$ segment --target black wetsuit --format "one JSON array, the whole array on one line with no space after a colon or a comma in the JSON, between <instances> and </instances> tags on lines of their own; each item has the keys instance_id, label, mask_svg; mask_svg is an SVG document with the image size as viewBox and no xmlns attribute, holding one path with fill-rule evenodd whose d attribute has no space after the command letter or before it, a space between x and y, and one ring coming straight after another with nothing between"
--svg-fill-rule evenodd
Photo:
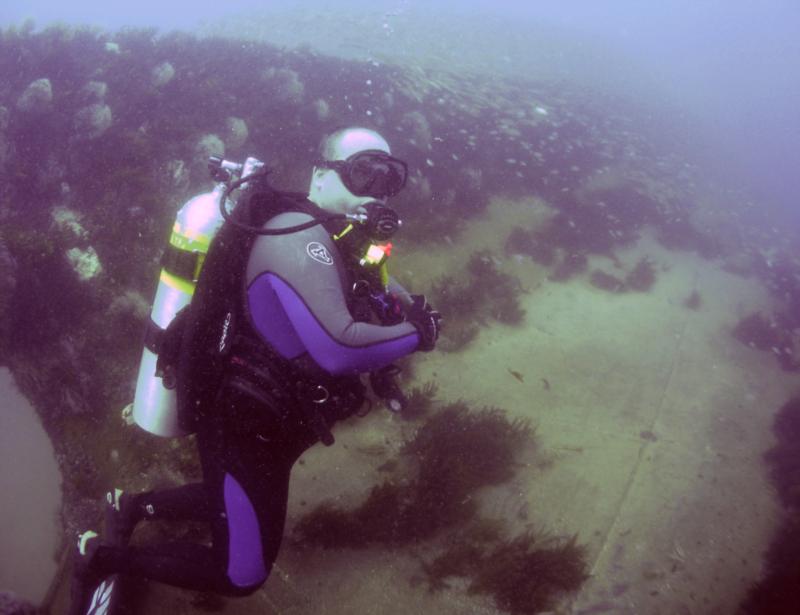
<instances>
[{"instance_id":1,"label":"black wetsuit","mask_svg":"<svg viewBox=\"0 0 800 615\"><path fill-rule=\"evenodd\" d=\"M231 269L219 255L237 246L246 245L246 265L238 280L241 293L239 324L225 324L220 338L219 324L231 310L225 305L194 316L195 341L185 353L184 377L192 386L179 386L179 404L198 407L195 426L204 482L163 491L140 494L131 499L136 518L195 519L209 522L212 530L212 546L184 542L125 548L100 547L92 566L105 574L118 572L183 587L232 595L248 595L266 580L279 549L284 528L291 468L300 455L327 434L335 422L352 414L363 404L361 373L377 370L418 349L419 335L411 323L375 324L353 316L353 301L349 291L360 271L357 262L331 238L330 230L320 225L292 234L252 238L245 245L242 236L224 226L213 243L194 297L218 298L221 291L216 285ZM289 211L270 218L266 223L269 228L289 227L312 219L301 211ZM308 385L319 400L328 399L324 404L304 403L303 397ZM217 352L222 345L230 345L221 359ZM227 337L229 325L237 330L237 336ZM261 376L253 378L253 362Z\"/></svg>"}]
</instances>

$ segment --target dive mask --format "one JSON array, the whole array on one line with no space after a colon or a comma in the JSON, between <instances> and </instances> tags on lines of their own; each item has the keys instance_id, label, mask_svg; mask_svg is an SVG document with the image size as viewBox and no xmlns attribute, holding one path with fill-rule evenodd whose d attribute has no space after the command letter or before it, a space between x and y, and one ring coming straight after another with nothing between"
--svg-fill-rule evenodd
<instances>
[{"instance_id":1,"label":"dive mask","mask_svg":"<svg viewBox=\"0 0 800 615\"><path fill-rule=\"evenodd\" d=\"M365 150L352 155L345 160L336 160L332 161L322 160L317 162L317 167L332 169L338 174L344 186L355 196L367 196L377 198L385 198L397 194L405 185L408 174L407 163L380 150Z\"/></svg>"}]
</instances>

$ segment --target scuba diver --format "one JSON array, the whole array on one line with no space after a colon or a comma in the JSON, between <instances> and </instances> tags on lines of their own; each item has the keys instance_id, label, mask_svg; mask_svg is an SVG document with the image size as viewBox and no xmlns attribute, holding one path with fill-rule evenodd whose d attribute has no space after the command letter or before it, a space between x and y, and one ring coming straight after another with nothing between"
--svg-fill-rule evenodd
<instances>
[{"instance_id":1,"label":"scuba diver","mask_svg":"<svg viewBox=\"0 0 800 615\"><path fill-rule=\"evenodd\" d=\"M373 130L358 127L338 129L322 140L308 195L275 191L267 182L264 170L244 176L229 188L242 188L235 209L225 212L228 189L219 201L225 221L210 244L190 305L179 312L164 333L159 358L161 373L174 373L179 420L184 430L195 432L203 476L202 482L159 491L129 493L116 489L107 495L105 537L89 530L80 536L74 571L71 614L92 612L92 594L110 575L128 575L186 588L233 596L250 595L266 581L278 553L284 529L291 468L301 454L318 441L331 446L334 423L360 412L367 396L362 374L374 393L396 411L405 401L394 379L398 371L393 362L416 351L433 351L439 334L441 317L421 295L411 295L387 274L385 263L392 246L385 242L399 226L399 219L385 201L403 188L408 175L406 163L392 156L387 140ZM211 546L183 541L137 547L126 545L136 525L144 519L199 520L211 525Z\"/></svg>"}]
</instances>

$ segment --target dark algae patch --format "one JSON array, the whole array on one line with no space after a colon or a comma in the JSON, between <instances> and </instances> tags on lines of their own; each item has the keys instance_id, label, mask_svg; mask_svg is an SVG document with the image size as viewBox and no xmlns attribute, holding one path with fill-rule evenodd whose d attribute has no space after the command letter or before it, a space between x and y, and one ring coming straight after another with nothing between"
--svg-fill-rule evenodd
<instances>
[{"instance_id":1,"label":"dark algae patch","mask_svg":"<svg viewBox=\"0 0 800 615\"><path fill-rule=\"evenodd\" d=\"M650 291L656 281L656 271L653 262L645 256L638 261L633 270L628 273L625 278L625 285L627 289L640 292L646 292Z\"/></svg>"},{"instance_id":2,"label":"dark algae patch","mask_svg":"<svg viewBox=\"0 0 800 615\"><path fill-rule=\"evenodd\" d=\"M577 544L576 538L554 539L526 533L511 539L504 538L500 529L484 522L452 537L448 549L424 567L431 592L447 587L447 578L460 577L468 579L468 593L491 595L498 608L513 614L531 614L549 611L556 607L559 599L567 593L577 591L588 577L585 549Z\"/></svg>"},{"instance_id":3,"label":"dark algae patch","mask_svg":"<svg viewBox=\"0 0 800 615\"><path fill-rule=\"evenodd\" d=\"M576 544L575 538L557 543L539 545L534 536L525 534L495 547L481 562L482 566L472 579L469 592L491 594L499 608L514 614L531 614L552 610L564 593L576 591L588 577L584 549Z\"/></svg>"},{"instance_id":4,"label":"dark algae patch","mask_svg":"<svg viewBox=\"0 0 800 615\"><path fill-rule=\"evenodd\" d=\"M685 299L683 303L684 307L694 311L699 310L702 305L702 298L700 294L697 290L693 290Z\"/></svg>"},{"instance_id":5,"label":"dark algae patch","mask_svg":"<svg viewBox=\"0 0 800 615\"><path fill-rule=\"evenodd\" d=\"M532 440L533 432L527 421L509 421L504 411L496 408L471 409L464 401L458 401L444 406L424 423L402 449L403 464L409 474L375 486L361 505L350 510L328 503L324 503L298 521L294 533L299 545L329 548L398 547L426 543L432 548L441 550L438 555L423 564L425 578L431 591L447 587L449 578L462 577L468 579L468 593L490 595L500 609L515 614L539 613L552 609L564 594L578 589L587 577L586 552L574 538L556 539L529 532L508 538L503 521L485 519L479 514L476 496L482 487L499 484L511 479L519 468L518 454L524 445Z\"/></svg>"},{"instance_id":6,"label":"dark algae patch","mask_svg":"<svg viewBox=\"0 0 800 615\"><path fill-rule=\"evenodd\" d=\"M506 241L506 252L513 254L523 254L531 257L534 262L544 266L549 267L555 264L557 255L556 248L553 243L542 237L536 234L518 227L511 231Z\"/></svg>"},{"instance_id":7,"label":"dark algae patch","mask_svg":"<svg viewBox=\"0 0 800 615\"><path fill-rule=\"evenodd\" d=\"M612 275L600 270L596 270L591 273L590 280L592 286L609 292L616 293L624 292L625 288L625 282L622 280Z\"/></svg>"},{"instance_id":8,"label":"dark algae patch","mask_svg":"<svg viewBox=\"0 0 800 615\"><path fill-rule=\"evenodd\" d=\"M742 343L759 350L769 350L782 344L783 337L775 322L769 319L758 312L749 315L741 319L733 329L733 336Z\"/></svg>"},{"instance_id":9,"label":"dark algae patch","mask_svg":"<svg viewBox=\"0 0 800 615\"><path fill-rule=\"evenodd\" d=\"M773 429L778 441L776 445L766 453L765 458L770 468L770 478L784 506L792 510L800 511L800 396L796 396L785 403L778 412L775 419Z\"/></svg>"},{"instance_id":10,"label":"dark algae patch","mask_svg":"<svg viewBox=\"0 0 800 615\"><path fill-rule=\"evenodd\" d=\"M503 411L495 408L472 410L463 402L455 402L444 407L420 427L415 436L403 446L402 456L410 469L410 476L385 482L372 488L365 502L355 509L345 510L337 506L324 504L302 518L294 529L300 543L325 547L362 547L372 544L403 545L431 538L441 530L472 519L476 513L476 503L473 497L479 488L501 483L512 477L516 469L516 454L531 435L531 427L524 421L508 421Z\"/></svg>"},{"instance_id":11,"label":"dark algae patch","mask_svg":"<svg viewBox=\"0 0 800 615\"><path fill-rule=\"evenodd\" d=\"M468 270L476 284L486 296L486 304L490 316L501 323L512 325L520 325L523 320L525 313L519 304L519 298L522 293L522 289L516 278L500 271L490 251L480 251L472 254L467 266Z\"/></svg>"},{"instance_id":12,"label":"dark algae patch","mask_svg":"<svg viewBox=\"0 0 800 615\"><path fill-rule=\"evenodd\" d=\"M569 280L574 277L583 273L588 269L588 258L584 253L576 252L568 252L553 270L548 279L555 282L564 282Z\"/></svg>"},{"instance_id":13,"label":"dark algae patch","mask_svg":"<svg viewBox=\"0 0 800 615\"><path fill-rule=\"evenodd\" d=\"M442 314L447 324L445 334L449 342L443 349L451 351L461 350L475 339L481 327L488 326L492 321L518 327L524 323L525 312L520 303L520 297L525 292L516 278L500 270L493 254L488 250L473 252L464 270L454 275L443 276L434 281L430 291L431 301Z\"/></svg>"},{"instance_id":14,"label":"dark algae patch","mask_svg":"<svg viewBox=\"0 0 800 615\"><path fill-rule=\"evenodd\" d=\"M785 517L774 536L766 553L762 577L750 590L740 609L741 615L794 615L800 611L800 516L800 418L800 396L795 396L784 404L777 413L773 426L773 431L778 443L764 455L768 466L770 478L785 509Z\"/></svg>"},{"instance_id":15,"label":"dark algae patch","mask_svg":"<svg viewBox=\"0 0 800 615\"><path fill-rule=\"evenodd\" d=\"M794 356L795 348L789 323L780 315L769 317L765 316L759 312L754 312L740 320L732 330L733 337L749 347L774 354L783 370L791 372L800 370L800 365Z\"/></svg>"},{"instance_id":16,"label":"dark algae patch","mask_svg":"<svg viewBox=\"0 0 800 615\"><path fill-rule=\"evenodd\" d=\"M406 406L400 414L400 417L405 420L412 420L426 417L431 412L436 401L436 397L438 390L438 385L435 381L430 381L418 386L413 387L407 395L407 401Z\"/></svg>"},{"instance_id":17,"label":"dark algae patch","mask_svg":"<svg viewBox=\"0 0 800 615\"><path fill-rule=\"evenodd\" d=\"M592 286L613 293L636 292L649 292L655 284L657 280L656 270L653 262L645 256L637 262L637 264L622 279L598 269L593 271L590 276L590 282Z\"/></svg>"}]
</instances>

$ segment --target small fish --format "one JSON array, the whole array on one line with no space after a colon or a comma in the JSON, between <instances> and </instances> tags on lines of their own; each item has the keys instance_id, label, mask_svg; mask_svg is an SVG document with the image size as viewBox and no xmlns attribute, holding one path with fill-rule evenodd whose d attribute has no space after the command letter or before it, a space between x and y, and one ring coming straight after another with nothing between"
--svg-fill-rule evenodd
<instances>
[{"instance_id":1,"label":"small fish","mask_svg":"<svg viewBox=\"0 0 800 615\"><path fill-rule=\"evenodd\" d=\"M513 377L519 381L519 382L524 383L524 377L520 372L507 368L507 370Z\"/></svg>"}]
</instances>

